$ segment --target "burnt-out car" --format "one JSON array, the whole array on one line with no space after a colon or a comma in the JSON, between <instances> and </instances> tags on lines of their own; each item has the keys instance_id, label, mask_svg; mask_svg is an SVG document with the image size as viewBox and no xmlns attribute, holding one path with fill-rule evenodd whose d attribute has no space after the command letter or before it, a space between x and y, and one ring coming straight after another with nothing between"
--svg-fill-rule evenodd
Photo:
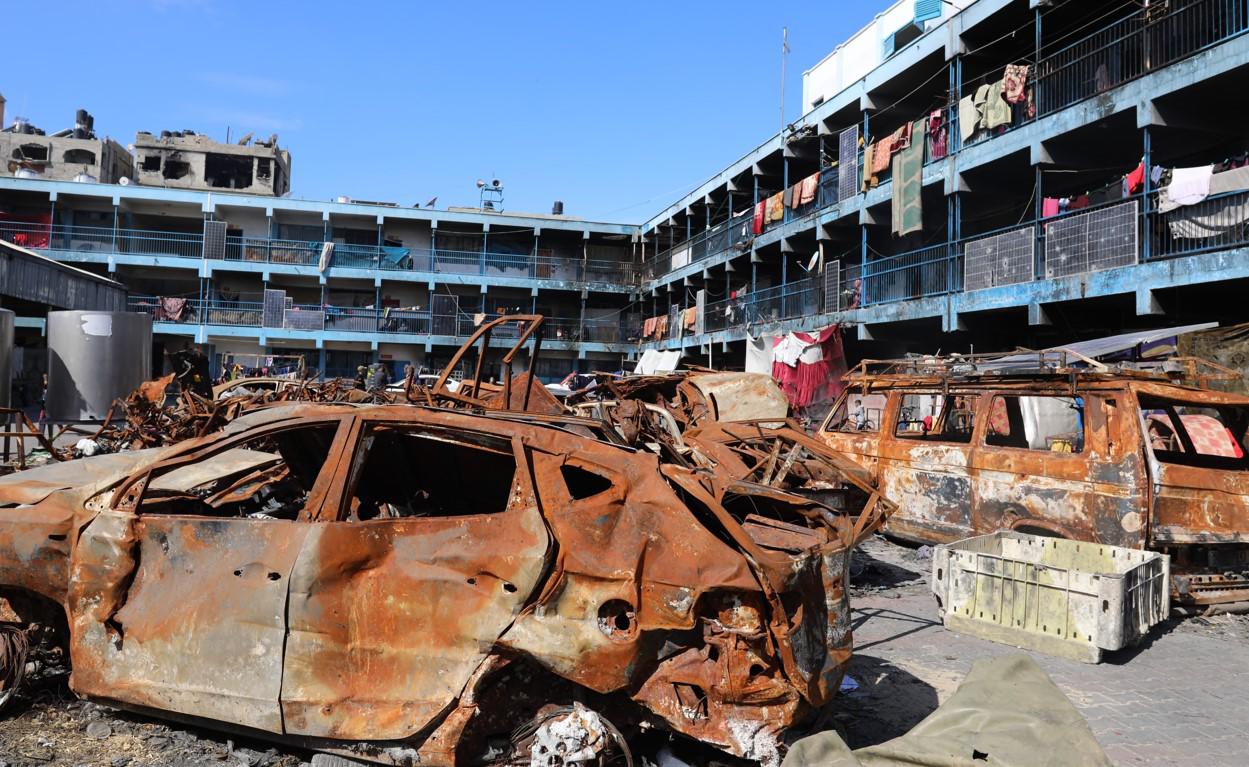
<instances>
[{"instance_id":1,"label":"burnt-out car","mask_svg":"<svg viewBox=\"0 0 1249 767\"><path fill-rule=\"evenodd\" d=\"M817 436L828 446L865 467L883 494L899 505L884 529L897 537L924 543L943 543L1002 529L1165 552L1170 554L1173 592L1181 604L1202 605L1249 601L1249 397L1188 385L1190 363L1171 369L1114 369L1049 351L980 362L947 358L865 363L847 377L847 386Z\"/></svg>"},{"instance_id":2,"label":"burnt-out car","mask_svg":"<svg viewBox=\"0 0 1249 767\"><path fill-rule=\"evenodd\" d=\"M868 501L853 513L703 466L684 467L621 443L600 421L516 412L472 412L407 405L293 404L248 411L216 433L166 448L114 454L32 470L0 479L0 592L13 630L63 645L72 669L70 689L85 698L389 764L529 764L602 763L628 749L619 731L674 732L739 757L775 764L782 734L831 700L852 650L845 572L849 549L873 529L888 506L855 476L845 477Z\"/></svg>"}]
</instances>

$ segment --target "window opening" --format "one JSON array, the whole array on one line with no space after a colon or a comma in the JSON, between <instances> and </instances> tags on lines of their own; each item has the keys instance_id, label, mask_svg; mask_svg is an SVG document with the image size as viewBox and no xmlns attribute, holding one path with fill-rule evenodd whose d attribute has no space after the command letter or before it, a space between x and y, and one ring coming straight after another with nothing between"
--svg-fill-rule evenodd
<instances>
[{"instance_id":1,"label":"window opening","mask_svg":"<svg viewBox=\"0 0 1249 767\"><path fill-rule=\"evenodd\" d=\"M994 397L990 408L985 440L986 445L992 446L1066 453L1081 453L1084 449L1084 401L1082 397L1036 396L999 396Z\"/></svg>"},{"instance_id":2,"label":"window opening","mask_svg":"<svg viewBox=\"0 0 1249 767\"><path fill-rule=\"evenodd\" d=\"M179 179L189 175L191 171L191 167L189 163L185 161L170 159L165 161L162 173L163 178L171 180Z\"/></svg>"},{"instance_id":3,"label":"window opening","mask_svg":"<svg viewBox=\"0 0 1249 767\"><path fill-rule=\"evenodd\" d=\"M903 439L963 443L969 443L974 427L974 397L967 395L946 395L921 393L902 394L894 436Z\"/></svg>"},{"instance_id":4,"label":"window opening","mask_svg":"<svg viewBox=\"0 0 1249 767\"><path fill-rule=\"evenodd\" d=\"M157 172L161 170L162 160L161 156L153 154L144 156L141 166L141 170L147 172Z\"/></svg>"},{"instance_id":5,"label":"window opening","mask_svg":"<svg viewBox=\"0 0 1249 767\"><path fill-rule=\"evenodd\" d=\"M250 187L253 182L253 158L249 156L240 157L217 153L208 153L205 157L205 167L204 174L208 185L216 188L243 189Z\"/></svg>"},{"instance_id":6,"label":"window opening","mask_svg":"<svg viewBox=\"0 0 1249 767\"><path fill-rule=\"evenodd\" d=\"M190 460L152 478L143 498L139 513L294 520L306 505L310 493L327 460L337 429L337 424L319 424L271 432L242 442L229 449Z\"/></svg>"},{"instance_id":7,"label":"window opening","mask_svg":"<svg viewBox=\"0 0 1249 767\"><path fill-rule=\"evenodd\" d=\"M1162 462L1209 468L1244 470L1249 467L1244 446L1249 422L1249 407L1239 405L1201 404L1142 397L1140 401L1141 413L1150 447L1155 457Z\"/></svg>"},{"instance_id":8,"label":"window opening","mask_svg":"<svg viewBox=\"0 0 1249 767\"><path fill-rule=\"evenodd\" d=\"M860 386L847 389L846 394L829 419L826 431L845 432L878 432L883 415L886 402L886 395L877 393L865 394Z\"/></svg>"},{"instance_id":9,"label":"window opening","mask_svg":"<svg viewBox=\"0 0 1249 767\"><path fill-rule=\"evenodd\" d=\"M97 162L95 153L85 149L76 148L67 150L63 154L63 162L69 164L80 164L93 165Z\"/></svg>"},{"instance_id":10,"label":"window opening","mask_svg":"<svg viewBox=\"0 0 1249 767\"><path fill-rule=\"evenodd\" d=\"M613 482L608 478L571 464L563 464L560 468L561 474L571 497L575 500L587 499L609 490L613 487Z\"/></svg>"},{"instance_id":11,"label":"window opening","mask_svg":"<svg viewBox=\"0 0 1249 767\"><path fill-rule=\"evenodd\" d=\"M506 510L516 474L516 464L508 440L479 434L471 444L431 430L414 427L373 426L362 442L363 455L358 464L349 503L349 520L435 516L439 517L496 513Z\"/></svg>"}]
</instances>

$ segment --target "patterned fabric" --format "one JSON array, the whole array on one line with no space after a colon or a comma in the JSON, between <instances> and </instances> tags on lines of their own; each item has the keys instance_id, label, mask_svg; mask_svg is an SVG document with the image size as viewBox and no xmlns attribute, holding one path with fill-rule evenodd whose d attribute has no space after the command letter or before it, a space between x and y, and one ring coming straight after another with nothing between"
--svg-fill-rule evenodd
<instances>
[{"instance_id":1,"label":"patterned fabric","mask_svg":"<svg viewBox=\"0 0 1249 767\"><path fill-rule=\"evenodd\" d=\"M927 130L931 145L931 159L936 160L943 159L948 153L948 141L947 130L944 120L944 114L942 110L936 110L931 112L927 121Z\"/></svg>"},{"instance_id":2,"label":"patterned fabric","mask_svg":"<svg viewBox=\"0 0 1249 767\"><path fill-rule=\"evenodd\" d=\"M924 153L922 142L913 142L908 148L898 153L893 162L893 183L892 230L895 235L900 236L921 230L923 226L922 209L922 174ZM917 130L923 130L922 119L916 126Z\"/></svg>"},{"instance_id":3,"label":"patterned fabric","mask_svg":"<svg viewBox=\"0 0 1249 767\"><path fill-rule=\"evenodd\" d=\"M1198 454L1235 458L1239 456L1239 449L1226 428L1219 420L1211 416L1196 414L1187 414L1179 416Z\"/></svg>"},{"instance_id":4,"label":"patterned fabric","mask_svg":"<svg viewBox=\"0 0 1249 767\"><path fill-rule=\"evenodd\" d=\"M1016 104L1025 101L1025 86L1029 70L1028 65L1013 64L1006 66L1002 83L1004 99L1009 103Z\"/></svg>"},{"instance_id":5,"label":"patterned fabric","mask_svg":"<svg viewBox=\"0 0 1249 767\"><path fill-rule=\"evenodd\" d=\"M878 175L889 169L892 153L892 137L876 142L873 150L872 175Z\"/></svg>"},{"instance_id":6,"label":"patterned fabric","mask_svg":"<svg viewBox=\"0 0 1249 767\"><path fill-rule=\"evenodd\" d=\"M798 196L798 204L803 205L807 204L815 200L820 174L816 172L807 177L800 182L800 192Z\"/></svg>"}]
</instances>

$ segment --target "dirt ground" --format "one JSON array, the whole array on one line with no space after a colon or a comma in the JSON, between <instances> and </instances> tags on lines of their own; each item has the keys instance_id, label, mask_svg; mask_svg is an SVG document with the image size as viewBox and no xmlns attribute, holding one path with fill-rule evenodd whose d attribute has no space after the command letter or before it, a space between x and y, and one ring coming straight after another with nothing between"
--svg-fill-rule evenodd
<instances>
[{"instance_id":1,"label":"dirt ground","mask_svg":"<svg viewBox=\"0 0 1249 767\"><path fill-rule=\"evenodd\" d=\"M1092 729L1115 763L1132 765L1199 763L1206 767L1249 764L1249 742L1242 742L1249 725L1249 621L1243 615L1170 621L1152 634L1143 647L1121 652L1096 667L1034 655L1088 719ZM925 550L906 547L876 537L855 553L851 570L856 648L847 683L825 722L846 734L852 747L876 744L906 732L952 693L974 660L1016 650L944 630L926 580L931 563ZM133 715L74 699L62 678L41 680L0 719L0 767L177 767L197 765L245 765L249 767L297 767L311 760L310 753ZM1174 744L1193 741L1191 746L1176 751ZM1220 733L1231 733L1225 744Z\"/></svg>"}]
</instances>

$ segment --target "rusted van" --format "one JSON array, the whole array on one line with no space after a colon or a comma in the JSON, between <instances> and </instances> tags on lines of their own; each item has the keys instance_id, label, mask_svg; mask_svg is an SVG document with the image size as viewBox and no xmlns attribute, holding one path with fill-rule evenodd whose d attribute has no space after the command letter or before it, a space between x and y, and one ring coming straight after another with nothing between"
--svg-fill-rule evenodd
<instances>
[{"instance_id":1,"label":"rusted van","mask_svg":"<svg viewBox=\"0 0 1249 767\"><path fill-rule=\"evenodd\" d=\"M1039 352L1028 365L1015 356L1006 365L968 359L933 358L861 364L846 377L848 385L820 429L819 439L868 469L881 492L899 506L884 528L893 536L917 542L942 543L1000 530L1014 530L1165 552L1172 556L1173 591L1183 604L1211 604L1249 601L1249 458L1246 454L1249 397L1200 388L1175 371L1106 368L1096 363L1078 365Z\"/></svg>"}]
</instances>

